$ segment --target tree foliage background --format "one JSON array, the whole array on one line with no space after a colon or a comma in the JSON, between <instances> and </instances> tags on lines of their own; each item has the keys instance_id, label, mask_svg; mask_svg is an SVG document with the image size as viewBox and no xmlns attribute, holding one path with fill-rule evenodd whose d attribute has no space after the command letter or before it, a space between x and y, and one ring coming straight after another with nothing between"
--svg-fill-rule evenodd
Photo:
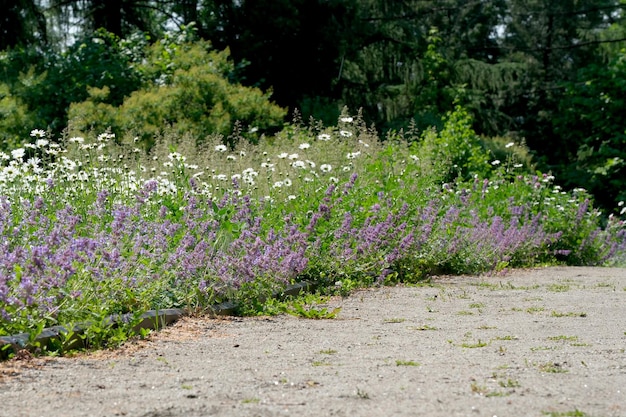
<instances>
[{"instance_id":1,"label":"tree foliage background","mask_svg":"<svg viewBox=\"0 0 626 417\"><path fill-rule=\"evenodd\" d=\"M285 115L295 110L333 124L343 108L361 109L366 120L382 131L440 126L446 114L461 105L471 117L473 130L484 137L504 137L529 145L539 169L553 172L566 187L586 187L606 209L626 199L626 122L623 111L626 88L626 0L411 0L390 2L385 0L113 0L0 0L0 104L0 139L5 149L21 142L32 128L48 128L58 134L69 124L81 129L101 129L106 124L117 130L135 130L144 135L158 135L159 126L174 125L200 136L226 132L237 121L264 129L279 129Z\"/></svg>"}]
</instances>

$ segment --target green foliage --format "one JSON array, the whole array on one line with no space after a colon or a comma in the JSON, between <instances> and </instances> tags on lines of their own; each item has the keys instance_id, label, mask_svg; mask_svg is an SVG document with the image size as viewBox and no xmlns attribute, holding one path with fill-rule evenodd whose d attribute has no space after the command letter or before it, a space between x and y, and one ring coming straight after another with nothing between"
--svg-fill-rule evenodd
<instances>
[{"instance_id":1,"label":"green foliage","mask_svg":"<svg viewBox=\"0 0 626 417\"><path fill-rule=\"evenodd\" d=\"M232 294L227 295L228 299L232 300L237 306L237 313L243 315L267 315L278 314L281 308L281 304L276 305L276 299L284 289L284 285L266 277L259 277L252 281L243 283L235 290L231 291Z\"/></svg>"},{"instance_id":2,"label":"green foliage","mask_svg":"<svg viewBox=\"0 0 626 417\"><path fill-rule=\"evenodd\" d=\"M0 150L7 150L15 148L20 145L25 132L25 127L28 124L30 115L27 106L17 97L11 94L9 86L5 84L0 84Z\"/></svg>"},{"instance_id":3,"label":"green foliage","mask_svg":"<svg viewBox=\"0 0 626 417\"><path fill-rule=\"evenodd\" d=\"M586 417L589 415L588 414L580 410L576 409L572 411L559 412L553 411L545 411L541 413L544 415L550 417Z\"/></svg>"},{"instance_id":4,"label":"green foliage","mask_svg":"<svg viewBox=\"0 0 626 417\"><path fill-rule=\"evenodd\" d=\"M147 39L140 35L123 40L111 33L99 29L88 37L80 39L71 46L59 59L56 72L49 72L47 83L51 89L59 85L64 85L62 93L68 103L78 102L87 98L87 88L101 88L108 87L110 91L108 98L111 104L120 104L126 96L139 87L142 81L141 75L133 63L143 59L141 48L147 46Z\"/></svg>"},{"instance_id":5,"label":"green foliage","mask_svg":"<svg viewBox=\"0 0 626 417\"><path fill-rule=\"evenodd\" d=\"M83 102L72 104L68 115L76 132L84 132L92 129L101 130L109 127L120 136L138 134L148 145L169 126L179 135L188 134L194 136L201 142L207 137L215 134L228 135L232 130L236 122L262 130L280 125L286 112L269 101L269 94L264 94L258 89L230 83L227 76L235 69L229 59L228 51L212 51L207 43L200 42L176 45L159 42L149 48L147 56L148 63L139 69L150 79L155 81L132 93L118 106L111 104L107 89L91 89L89 99Z\"/></svg>"},{"instance_id":6,"label":"green foliage","mask_svg":"<svg viewBox=\"0 0 626 417\"><path fill-rule=\"evenodd\" d=\"M524 140L520 143L509 137L494 136L488 137L482 136L480 139L482 145L493 159L491 162L498 161L504 166L510 171L514 169L516 174L520 174L520 172L529 173L534 173L536 169L532 154L530 150L526 145Z\"/></svg>"},{"instance_id":7,"label":"green foliage","mask_svg":"<svg viewBox=\"0 0 626 417\"><path fill-rule=\"evenodd\" d=\"M420 366L420 363L410 360L396 360L396 366Z\"/></svg>"},{"instance_id":8,"label":"green foliage","mask_svg":"<svg viewBox=\"0 0 626 417\"><path fill-rule=\"evenodd\" d=\"M294 301L288 305L285 309L286 313L299 317L303 318L320 320L321 319L332 319L336 318L338 313L340 312L341 308L335 308L329 311L328 308L318 308L314 306L309 306L300 302Z\"/></svg>"},{"instance_id":9,"label":"green foliage","mask_svg":"<svg viewBox=\"0 0 626 417\"><path fill-rule=\"evenodd\" d=\"M559 171L569 187L584 187L595 196L599 204L607 209L616 208L618 202L626 200L626 126L623 121L623 112L626 105L626 48L614 53L607 65L592 64L580 70L577 82L568 84L566 93L559 103L559 111L552 120L556 132L566 141L568 149L576 163L560 166Z\"/></svg>"},{"instance_id":10,"label":"green foliage","mask_svg":"<svg viewBox=\"0 0 626 417\"><path fill-rule=\"evenodd\" d=\"M488 177L492 169L489 154L482 145L481 140L471 127L471 116L462 108L458 105L455 110L447 114L442 131L431 129L424 133L422 140L413 144L413 148L422 159L422 163L426 164L426 172L439 182L444 183L453 181L458 177L466 180L475 176L481 177Z\"/></svg>"},{"instance_id":11,"label":"green foliage","mask_svg":"<svg viewBox=\"0 0 626 417\"><path fill-rule=\"evenodd\" d=\"M424 125L423 121L430 122L451 111L454 106L454 102L457 97L457 87L453 78L452 61L446 58L442 49L442 39L438 28L432 27L429 31L426 40L428 45L421 61L422 71L423 73L421 82L416 83L410 90L416 92L412 104L412 108L419 125Z\"/></svg>"}]
</instances>

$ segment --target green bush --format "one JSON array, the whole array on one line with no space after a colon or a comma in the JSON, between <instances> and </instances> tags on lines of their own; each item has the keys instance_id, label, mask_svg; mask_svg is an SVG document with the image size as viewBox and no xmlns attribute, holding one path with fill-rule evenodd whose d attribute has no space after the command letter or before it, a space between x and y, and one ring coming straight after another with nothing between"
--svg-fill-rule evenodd
<instances>
[{"instance_id":1,"label":"green bush","mask_svg":"<svg viewBox=\"0 0 626 417\"><path fill-rule=\"evenodd\" d=\"M25 127L29 118L28 110L25 104L17 97L11 94L9 86L5 84L0 84L0 150L7 150L16 147L21 141L24 136Z\"/></svg>"},{"instance_id":2,"label":"green bush","mask_svg":"<svg viewBox=\"0 0 626 417\"><path fill-rule=\"evenodd\" d=\"M68 114L74 133L84 133L89 130L102 131L109 128L119 136L129 134L141 137L147 144L163 133L164 128L171 127L176 133L193 135L200 141L209 136L219 134L226 136L232 131L236 122L260 131L281 125L287 111L270 102L269 95L256 88L251 88L229 82L229 76L235 70L227 51L214 51L206 41L178 45L166 42L157 42L150 47L147 54L147 62L139 69L151 80L142 88L133 92L118 106L109 103L109 89L90 89L88 100L72 104Z\"/></svg>"},{"instance_id":3,"label":"green bush","mask_svg":"<svg viewBox=\"0 0 626 417\"><path fill-rule=\"evenodd\" d=\"M472 119L468 112L458 105L455 110L447 114L443 128L439 131L432 129L425 132L420 140L413 144L413 149L422 159L422 164L426 171L434 179L444 183L453 181L457 178L468 179L476 175L480 177L488 177L492 169L490 152L484 147L479 136L475 133L471 126Z\"/></svg>"}]
</instances>

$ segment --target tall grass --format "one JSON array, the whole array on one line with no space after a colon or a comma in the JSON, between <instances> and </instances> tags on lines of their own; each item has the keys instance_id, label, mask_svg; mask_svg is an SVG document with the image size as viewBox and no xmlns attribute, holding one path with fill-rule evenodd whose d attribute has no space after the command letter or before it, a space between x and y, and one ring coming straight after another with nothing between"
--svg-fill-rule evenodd
<instances>
[{"instance_id":1,"label":"tall grass","mask_svg":"<svg viewBox=\"0 0 626 417\"><path fill-rule=\"evenodd\" d=\"M3 163L0 173L0 335L28 332L35 334L46 326L87 321L98 323L113 314L177 307L201 310L216 302L256 303L289 284L308 279L329 292L340 281L343 292L356 286L418 281L432 275L478 273L545 264L607 265L623 262L626 245L624 222L612 216L606 220L592 205L585 190L562 191L549 175L533 173L515 159L515 143L507 161L481 160L473 148L471 165L480 171L442 164L433 148L453 136L455 119L451 119L444 133L428 132L429 138L402 133L382 140L357 117L343 115L335 127L292 123L274 137L259 137L259 145L242 145L233 149L223 146L221 137L207 138L199 147L190 138L165 137L148 154L130 139L124 143L106 132L93 138L71 137L54 142L36 129L29 144L0 156ZM455 168L466 174L445 182Z\"/></svg>"}]
</instances>

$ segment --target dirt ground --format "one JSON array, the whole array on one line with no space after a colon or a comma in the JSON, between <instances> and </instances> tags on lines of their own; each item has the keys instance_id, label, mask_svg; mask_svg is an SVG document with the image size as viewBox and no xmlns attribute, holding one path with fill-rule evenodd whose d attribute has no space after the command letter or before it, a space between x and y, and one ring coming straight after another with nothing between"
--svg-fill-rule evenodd
<instances>
[{"instance_id":1,"label":"dirt ground","mask_svg":"<svg viewBox=\"0 0 626 417\"><path fill-rule=\"evenodd\" d=\"M347 298L330 300L328 308L342 307L337 319L313 320L284 316L265 318L187 318L145 340L129 343L118 350L79 355L71 358L23 358L0 364L0 416L162 416L420 416L626 416L626 269L580 268L549 268L514 272L501 276L435 278L430 286L381 288L356 292Z\"/></svg>"}]
</instances>

